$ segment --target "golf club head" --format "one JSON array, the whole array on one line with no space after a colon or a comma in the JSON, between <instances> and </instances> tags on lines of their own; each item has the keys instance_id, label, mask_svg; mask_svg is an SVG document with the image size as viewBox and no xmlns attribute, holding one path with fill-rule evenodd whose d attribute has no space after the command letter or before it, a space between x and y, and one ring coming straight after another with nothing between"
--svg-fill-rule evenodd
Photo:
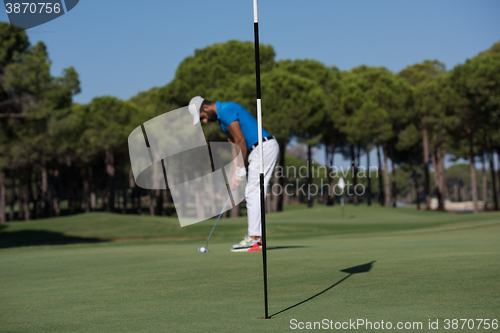
<instances>
[{"instance_id":1,"label":"golf club head","mask_svg":"<svg viewBox=\"0 0 500 333\"><path fill-rule=\"evenodd\" d=\"M204 253L208 252L208 249L204 247L200 247L202 248L198 248L197 251L200 252Z\"/></svg>"}]
</instances>

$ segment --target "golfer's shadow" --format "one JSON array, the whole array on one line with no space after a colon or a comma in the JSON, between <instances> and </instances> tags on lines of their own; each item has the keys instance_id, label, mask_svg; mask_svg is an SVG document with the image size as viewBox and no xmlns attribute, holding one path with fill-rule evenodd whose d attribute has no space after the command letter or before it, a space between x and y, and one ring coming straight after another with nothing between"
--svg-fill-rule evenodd
<instances>
[{"instance_id":1,"label":"golfer's shadow","mask_svg":"<svg viewBox=\"0 0 500 333\"><path fill-rule=\"evenodd\" d=\"M341 270L341 271L349 274L337 282L320 292L304 300L285 309L271 315L270 317L272 317L298 306L311 300L333 288L341 283L354 274L362 273L366 273L370 271L372 267L372 264L376 261L373 261L368 263L357 266L356 266Z\"/></svg>"}]
</instances>

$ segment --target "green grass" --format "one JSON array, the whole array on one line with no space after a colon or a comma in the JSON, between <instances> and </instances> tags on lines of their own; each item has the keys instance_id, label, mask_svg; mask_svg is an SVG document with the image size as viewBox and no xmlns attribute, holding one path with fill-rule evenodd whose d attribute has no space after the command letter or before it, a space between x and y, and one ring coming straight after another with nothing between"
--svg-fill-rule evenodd
<instances>
[{"instance_id":1,"label":"green grass","mask_svg":"<svg viewBox=\"0 0 500 333\"><path fill-rule=\"evenodd\" d=\"M293 207L282 213L268 215L268 253L270 314L276 314L272 320L259 320L263 315L262 261L260 253L231 253L228 248L246 232L245 218L220 220L207 254L196 253L196 248L202 246L214 220L182 228L172 219L99 213L28 222L9 223L0 232L0 286L0 332L244 332L248 331L281 332L290 331L290 319L304 322L321 320L346 321L360 318L378 322L421 321L424 329L417 332L453 332L444 328L444 319L481 318L500 319L500 213L453 214L373 207L346 207L344 220L340 218L340 206L315 208ZM83 243L63 245L18 246L24 244L66 241L136 239L114 242ZM372 262L369 272L349 275L341 270ZM428 330L428 320L440 322L440 330Z\"/></svg>"}]
</instances>

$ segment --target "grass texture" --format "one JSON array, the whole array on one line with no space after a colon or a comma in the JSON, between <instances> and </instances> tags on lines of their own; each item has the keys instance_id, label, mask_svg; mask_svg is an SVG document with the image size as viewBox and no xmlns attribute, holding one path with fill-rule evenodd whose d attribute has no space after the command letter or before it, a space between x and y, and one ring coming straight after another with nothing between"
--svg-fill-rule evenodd
<instances>
[{"instance_id":1,"label":"grass texture","mask_svg":"<svg viewBox=\"0 0 500 333\"><path fill-rule=\"evenodd\" d=\"M176 219L97 213L28 222L7 223L0 231L0 332L244 332L248 331L291 332L291 322L347 322L361 319L373 322L422 322L422 329L402 329L406 332L482 332L496 330L474 329L445 329L445 319L500 319L500 213L453 214L375 207L346 207L343 219L339 206L331 207L287 207L285 212L268 215L268 248L269 313L274 317L268 320L256 319L264 315L261 253L231 253L228 248L245 234L246 222L244 218L221 220L211 241L209 253L198 253L195 248L203 246L215 219L180 229ZM363 327L357 329L365 332L398 331ZM438 329L429 329L428 321L440 323Z\"/></svg>"}]
</instances>

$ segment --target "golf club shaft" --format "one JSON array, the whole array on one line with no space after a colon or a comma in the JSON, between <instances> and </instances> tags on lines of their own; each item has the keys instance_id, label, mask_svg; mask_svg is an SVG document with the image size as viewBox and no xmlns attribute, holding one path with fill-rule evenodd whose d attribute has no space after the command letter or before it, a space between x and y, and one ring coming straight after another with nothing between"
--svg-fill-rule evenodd
<instances>
[{"instance_id":1,"label":"golf club shaft","mask_svg":"<svg viewBox=\"0 0 500 333\"><path fill-rule=\"evenodd\" d=\"M220 218L226 207L231 197L234 190L234 188L230 193L230 194L219 215L217 220L214 225L207 239L206 244L206 248L208 251L208 246L209 240L217 224L220 219Z\"/></svg>"}]
</instances>

